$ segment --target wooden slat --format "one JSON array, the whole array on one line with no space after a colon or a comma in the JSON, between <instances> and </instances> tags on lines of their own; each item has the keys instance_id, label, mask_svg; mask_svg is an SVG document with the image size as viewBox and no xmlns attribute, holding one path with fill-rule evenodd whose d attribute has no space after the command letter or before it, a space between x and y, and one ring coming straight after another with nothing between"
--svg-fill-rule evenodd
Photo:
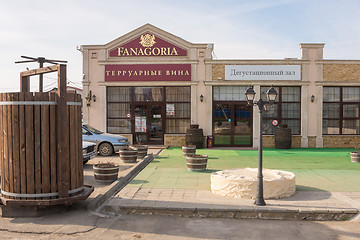
<instances>
[{"instance_id":1,"label":"wooden slat","mask_svg":"<svg viewBox=\"0 0 360 240\"><path fill-rule=\"evenodd\" d=\"M42 193L50 193L51 189L50 184L51 186L50 179L50 160L49 153L50 143L49 132L50 128L49 119L49 105L42 105L41 108L41 163L42 169L41 167L42 173L41 172L42 178ZM48 102L49 100L49 95L46 93L42 93L41 96L41 100L44 101Z\"/></svg>"},{"instance_id":2,"label":"wooden slat","mask_svg":"<svg viewBox=\"0 0 360 240\"><path fill-rule=\"evenodd\" d=\"M19 125L20 145L20 163L21 189L21 193L24 194L26 193L26 146L25 121L26 123L25 114L25 108L23 105L19 105ZM20 92L22 93L19 93L19 101L24 101L25 99L25 93Z\"/></svg>"},{"instance_id":3,"label":"wooden slat","mask_svg":"<svg viewBox=\"0 0 360 240\"><path fill-rule=\"evenodd\" d=\"M19 129L20 131L19 122L19 106L17 105L13 105L12 108L12 121L13 143L13 189L14 193L20 193L21 186L20 165L20 134ZM19 93L12 93L11 96L11 101L19 101Z\"/></svg>"},{"instance_id":4,"label":"wooden slat","mask_svg":"<svg viewBox=\"0 0 360 240\"><path fill-rule=\"evenodd\" d=\"M77 188L81 187L84 185L83 178L83 165L82 146L82 127L81 110L81 106L76 106L77 110L76 108L77 133L77 145L79 150L78 151L77 159L78 169L78 184ZM77 102L82 102L81 95L79 94L77 94Z\"/></svg>"},{"instance_id":5,"label":"wooden slat","mask_svg":"<svg viewBox=\"0 0 360 240\"><path fill-rule=\"evenodd\" d=\"M7 109L7 122L8 124L7 129L8 135L7 133L8 151L8 167L7 165L8 173L8 177L9 189L8 187L9 192L14 192L14 185L13 178L14 180L13 167L13 160L14 162L13 153L13 142L12 123L12 106L8 106ZM7 93L7 101L11 101L11 93Z\"/></svg>"},{"instance_id":6,"label":"wooden slat","mask_svg":"<svg viewBox=\"0 0 360 240\"><path fill-rule=\"evenodd\" d=\"M69 130L68 128L70 138L69 139L70 158L69 156L70 164L70 189L76 189L77 183L77 176L76 169L77 171L76 156L76 127L75 120L76 122L75 115L75 111L76 106L67 106L68 110L69 124ZM74 94L70 93L70 95L68 92L67 97L67 101L69 102L73 102L75 101L74 96L75 98Z\"/></svg>"},{"instance_id":7,"label":"wooden slat","mask_svg":"<svg viewBox=\"0 0 360 240\"><path fill-rule=\"evenodd\" d=\"M56 106L51 104L50 109L50 123L49 121L50 127L50 133L49 131L50 137L50 159L51 187L51 192L56 192L58 191L57 184L57 144L56 139L57 141L56 135L57 137L56 124L56 116L57 118L56 111ZM49 93L49 100L51 101L55 101L55 93Z\"/></svg>"},{"instance_id":8,"label":"wooden slat","mask_svg":"<svg viewBox=\"0 0 360 240\"><path fill-rule=\"evenodd\" d=\"M66 100L66 65L58 65L58 90L57 97L58 95L57 104L57 135L58 137L57 142L58 152L57 150L58 170L58 190L60 198L67 197L69 196L68 191L70 190L70 186L69 159L69 132L65 130L68 129L69 122L63 119L68 119Z\"/></svg>"},{"instance_id":9,"label":"wooden slat","mask_svg":"<svg viewBox=\"0 0 360 240\"><path fill-rule=\"evenodd\" d=\"M28 76L21 76L20 74L20 91L23 92L29 92L30 90L30 77Z\"/></svg>"},{"instance_id":10,"label":"wooden slat","mask_svg":"<svg viewBox=\"0 0 360 240\"><path fill-rule=\"evenodd\" d=\"M25 125L26 143L26 174L27 180L26 178L27 189L26 193L31 194L35 193L35 189L34 182L35 184L34 173L34 123L33 119L34 115L34 107L31 105L26 105L25 108L25 117L26 121ZM33 93L29 92L25 92L25 101L33 101Z\"/></svg>"},{"instance_id":11,"label":"wooden slat","mask_svg":"<svg viewBox=\"0 0 360 240\"><path fill-rule=\"evenodd\" d=\"M35 150L34 168L35 174L35 193L42 193L41 189L42 185L41 178L41 119L40 106L35 104L34 109L34 120ZM35 93L34 100L35 101L40 101L41 97L40 93Z\"/></svg>"}]
</instances>

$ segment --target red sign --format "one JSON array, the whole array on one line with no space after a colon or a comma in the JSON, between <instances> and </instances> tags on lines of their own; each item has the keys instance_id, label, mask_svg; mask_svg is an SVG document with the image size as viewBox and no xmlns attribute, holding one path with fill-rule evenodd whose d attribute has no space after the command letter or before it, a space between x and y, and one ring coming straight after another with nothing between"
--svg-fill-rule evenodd
<instances>
[{"instance_id":1,"label":"red sign","mask_svg":"<svg viewBox=\"0 0 360 240\"><path fill-rule=\"evenodd\" d=\"M105 65L105 81L191 81L191 64L131 64L129 65Z\"/></svg>"},{"instance_id":2,"label":"red sign","mask_svg":"<svg viewBox=\"0 0 360 240\"><path fill-rule=\"evenodd\" d=\"M273 126L277 126L278 125L278 121L277 120L273 120L272 123Z\"/></svg>"},{"instance_id":3,"label":"red sign","mask_svg":"<svg viewBox=\"0 0 360 240\"><path fill-rule=\"evenodd\" d=\"M187 56L187 50L183 49L172 44L150 33L146 33L141 35L133 40L125 44L119 46L109 51L109 57L138 57L161 56Z\"/></svg>"}]
</instances>

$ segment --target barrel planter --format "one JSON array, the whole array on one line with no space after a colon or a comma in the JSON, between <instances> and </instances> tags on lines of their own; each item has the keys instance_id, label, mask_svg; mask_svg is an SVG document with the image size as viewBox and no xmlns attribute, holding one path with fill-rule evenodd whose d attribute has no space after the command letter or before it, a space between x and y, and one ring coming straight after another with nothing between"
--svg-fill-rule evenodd
<instances>
[{"instance_id":1,"label":"barrel planter","mask_svg":"<svg viewBox=\"0 0 360 240\"><path fill-rule=\"evenodd\" d=\"M101 164L97 164L93 165L94 176L96 181L99 182L106 183L110 183L114 181L118 178L119 167L120 166L112 163L99 163Z\"/></svg>"},{"instance_id":2,"label":"barrel planter","mask_svg":"<svg viewBox=\"0 0 360 240\"><path fill-rule=\"evenodd\" d=\"M275 145L276 149L291 149L292 138L291 129L287 127L287 124L280 124L278 128L275 129Z\"/></svg>"},{"instance_id":3,"label":"barrel planter","mask_svg":"<svg viewBox=\"0 0 360 240\"><path fill-rule=\"evenodd\" d=\"M199 155L193 154L195 155L188 155L186 158L186 162L187 170L191 172L201 172L206 170L208 157L207 155Z\"/></svg>"},{"instance_id":4,"label":"barrel planter","mask_svg":"<svg viewBox=\"0 0 360 240\"><path fill-rule=\"evenodd\" d=\"M187 157L189 155L194 155L196 152L196 146L194 145L190 145L186 146L182 146L182 149L183 157Z\"/></svg>"},{"instance_id":5,"label":"barrel planter","mask_svg":"<svg viewBox=\"0 0 360 240\"><path fill-rule=\"evenodd\" d=\"M133 149L127 148L129 149L124 149L119 151L120 159L121 162L124 163L135 163L137 159L138 155L138 151Z\"/></svg>"},{"instance_id":6,"label":"barrel planter","mask_svg":"<svg viewBox=\"0 0 360 240\"><path fill-rule=\"evenodd\" d=\"M137 158L139 159L143 159L147 154L148 150L148 146L144 145L135 145L128 147L133 150L136 150L137 152Z\"/></svg>"},{"instance_id":7,"label":"barrel planter","mask_svg":"<svg viewBox=\"0 0 360 240\"><path fill-rule=\"evenodd\" d=\"M197 124L197 128L194 128L195 125L191 125L189 129L186 130L186 134L185 139L186 145L195 145L197 149L199 149L203 148L204 144L204 140L203 129L199 129Z\"/></svg>"},{"instance_id":8,"label":"barrel planter","mask_svg":"<svg viewBox=\"0 0 360 240\"><path fill-rule=\"evenodd\" d=\"M360 152L351 152L351 162L355 162L360 163Z\"/></svg>"}]
</instances>

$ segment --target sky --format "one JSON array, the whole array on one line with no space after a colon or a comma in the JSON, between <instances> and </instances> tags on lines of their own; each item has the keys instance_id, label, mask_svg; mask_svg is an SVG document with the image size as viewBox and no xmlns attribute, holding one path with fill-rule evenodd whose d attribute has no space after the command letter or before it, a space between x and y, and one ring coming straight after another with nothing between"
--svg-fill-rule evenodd
<instances>
[{"instance_id":1,"label":"sky","mask_svg":"<svg viewBox=\"0 0 360 240\"><path fill-rule=\"evenodd\" d=\"M1 1L0 10L0 92L10 92L19 91L19 72L38 67L38 63L29 63L15 64L15 61L27 60L20 56L40 57L67 61L67 77L69 85L82 88L82 54L75 48L79 45L103 45L131 31L148 23L193 43L214 43L214 59L271 59L300 58L299 43L325 43L324 59L343 59L360 60L360 0L220 0L135 0L131 1L115 0L63 0L59 1L25 0ZM56 86L56 74L45 74L44 79L44 91ZM31 91L38 91L38 77L31 77Z\"/></svg>"}]
</instances>

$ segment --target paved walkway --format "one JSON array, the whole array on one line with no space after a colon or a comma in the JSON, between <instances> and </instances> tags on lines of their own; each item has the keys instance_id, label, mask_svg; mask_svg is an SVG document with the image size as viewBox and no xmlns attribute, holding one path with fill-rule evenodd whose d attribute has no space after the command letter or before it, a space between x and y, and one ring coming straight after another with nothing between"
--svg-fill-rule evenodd
<instances>
[{"instance_id":1,"label":"paved walkway","mask_svg":"<svg viewBox=\"0 0 360 240\"><path fill-rule=\"evenodd\" d=\"M266 200L267 206L257 206L253 204L254 200L248 199L238 199L220 196L212 193L208 190L165 189L147 188L136 188L127 186L108 200L103 206L102 210L108 213L120 214L124 212L129 213L154 214L176 215L192 217L215 217L238 218L277 219L310 220L345 220L354 219L359 222L358 214L360 209L360 192L337 192L315 191L297 191L293 197L274 200Z\"/></svg>"}]
</instances>

